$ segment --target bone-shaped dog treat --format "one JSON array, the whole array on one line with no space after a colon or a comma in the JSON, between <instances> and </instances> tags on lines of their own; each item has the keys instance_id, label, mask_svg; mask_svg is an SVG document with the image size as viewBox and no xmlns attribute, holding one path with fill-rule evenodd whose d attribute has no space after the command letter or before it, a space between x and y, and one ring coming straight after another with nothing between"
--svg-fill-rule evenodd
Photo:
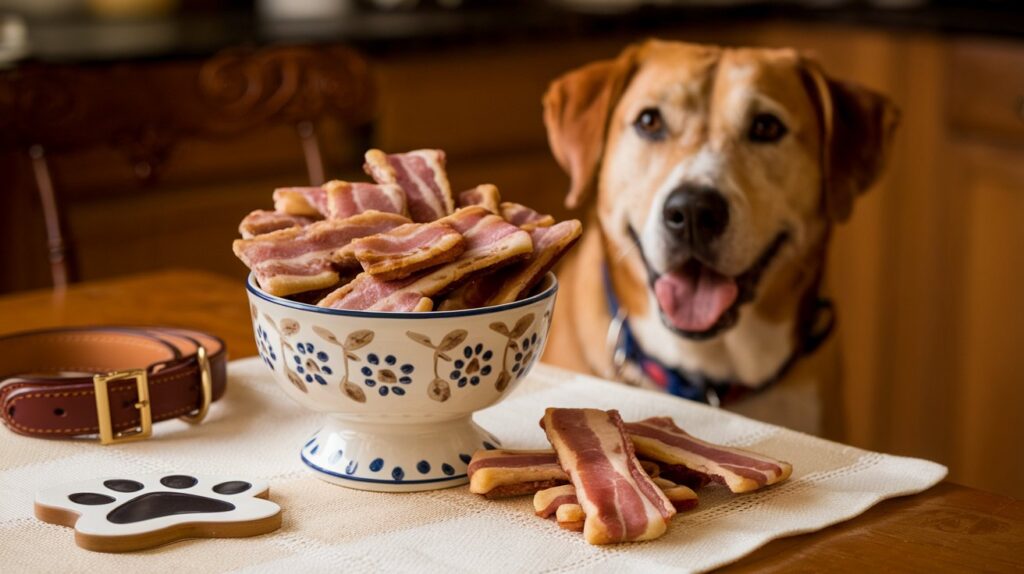
<instances>
[{"instance_id":1,"label":"bone-shaped dog treat","mask_svg":"<svg viewBox=\"0 0 1024 574\"><path fill-rule=\"evenodd\" d=\"M698 505L698 499L696 493L691 489L682 485L667 487L663 487L662 491L673 505L677 512L683 512L691 510Z\"/></svg>"},{"instance_id":2,"label":"bone-shaped dog treat","mask_svg":"<svg viewBox=\"0 0 1024 574\"><path fill-rule=\"evenodd\" d=\"M586 515L581 504L563 504L558 507L555 513L555 517L558 524L561 528L572 531L580 532L584 531L585 525Z\"/></svg>"},{"instance_id":3,"label":"bone-shaped dog treat","mask_svg":"<svg viewBox=\"0 0 1024 574\"><path fill-rule=\"evenodd\" d=\"M282 229L305 226L314 222L314 218L293 215L281 212L264 210L253 210L240 222L239 231L243 239L247 239Z\"/></svg>"},{"instance_id":4,"label":"bone-shaped dog treat","mask_svg":"<svg viewBox=\"0 0 1024 574\"><path fill-rule=\"evenodd\" d=\"M705 473L690 469L683 465L679 464L656 463L651 461L658 466L660 476L677 484L686 486L694 490L698 490L713 481L712 477Z\"/></svg>"},{"instance_id":5,"label":"bone-shaped dog treat","mask_svg":"<svg viewBox=\"0 0 1024 574\"><path fill-rule=\"evenodd\" d=\"M535 514L542 518L547 518L557 513L560 507L564 505L578 505L579 503L574 486L570 483L541 490L535 493L533 503ZM678 512L683 512L691 510L697 506L698 500L696 493L687 487L662 479L655 478L651 479L662 491Z\"/></svg>"},{"instance_id":6,"label":"bone-shaped dog treat","mask_svg":"<svg viewBox=\"0 0 1024 574\"><path fill-rule=\"evenodd\" d=\"M523 450L501 449L490 450L482 449L475 452L469 465L470 492L482 495L490 499L538 493L542 491L565 485L569 482L569 478L559 464L557 456L553 450ZM656 484L666 484L676 487L676 483L665 480L658 482L661 467L653 461L640 460L641 467ZM575 490L570 491L575 497Z\"/></svg>"},{"instance_id":7,"label":"bone-shaped dog treat","mask_svg":"<svg viewBox=\"0 0 1024 574\"><path fill-rule=\"evenodd\" d=\"M501 201L500 194L497 187L491 184L481 184L470 190L464 191L459 194L457 203L459 207L465 207L474 205L478 205L484 207L489 211L495 214L501 215L500 208Z\"/></svg>"},{"instance_id":8,"label":"bone-shaped dog treat","mask_svg":"<svg viewBox=\"0 0 1024 574\"><path fill-rule=\"evenodd\" d=\"M360 182L351 183L343 181L333 180L323 185L326 195L326 214L328 218L343 219L368 211L376 211L408 215L405 193L397 184L375 184Z\"/></svg>"},{"instance_id":9,"label":"bone-shaped dog treat","mask_svg":"<svg viewBox=\"0 0 1024 574\"><path fill-rule=\"evenodd\" d=\"M367 273L360 274L356 279L327 296L320 302L318 306L343 309L380 310L393 310L398 308L397 300L408 302L414 297L433 297L478 272L513 262L529 255L533 248L529 234L508 223L479 205L461 209L450 216L440 219L438 223L449 225L464 236L467 248L457 259L408 278L396 281L382 281Z\"/></svg>"},{"instance_id":10,"label":"bone-shaped dog treat","mask_svg":"<svg viewBox=\"0 0 1024 574\"><path fill-rule=\"evenodd\" d=\"M497 449L493 450L480 450L474 453L468 467L468 474L470 478L470 492L492 498L529 494L560 484L568 483L569 478L559 464L554 451L548 450L518 450Z\"/></svg>"},{"instance_id":11,"label":"bone-shaped dog treat","mask_svg":"<svg viewBox=\"0 0 1024 574\"><path fill-rule=\"evenodd\" d=\"M545 227L553 225L555 221L552 215L542 214L524 205L511 202L504 202L499 205L500 214L510 223L528 231L532 230L539 227Z\"/></svg>"},{"instance_id":12,"label":"bone-shaped dog treat","mask_svg":"<svg viewBox=\"0 0 1024 574\"><path fill-rule=\"evenodd\" d=\"M305 216L319 219L328 215L326 191L321 187L292 187L275 189L273 196L276 211L293 215Z\"/></svg>"},{"instance_id":13,"label":"bone-shaped dog treat","mask_svg":"<svg viewBox=\"0 0 1024 574\"><path fill-rule=\"evenodd\" d=\"M574 531L583 531L586 516L576 496L575 488L571 483L542 490L536 493L533 499L535 514L542 518L554 517L561 528Z\"/></svg>"},{"instance_id":14,"label":"bone-shaped dog treat","mask_svg":"<svg viewBox=\"0 0 1024 574\"><path fill-rule=\"evenodd\" d=\"M324 220L306 226L284 229L246 239L235 240L233 247L234 253L253 271L261 288L271 294L280 296L329 287L339 281L339 273L332 264L341 260L334 254L354 239L386 231L408 222L407 218L394 214L369 212L343 220Z\"/></svg>"},{"instance_id":15,"label":"bone-shaped dog treat","mask_svg":"<svg viewBox=\"0 0 1024 574\"><path fill-rule=\"evenodd\" d=\"M643 469L652 479L652 480L658 478L660 474L660 466L656 463L652 461L640 460L640 464Z\"/></svg>"},{"instance_id":16,"label":"bone-shaped dog treat","mask_svg":"<svg viewBox=\"0 0 1024 574\"><path fill-rule=\"evenodd\" d=\"M445 170L445 153L440 150L420 150L399 154L388 154L376 149L371 149L365 153L364 170L379 184L397 184L405 192L408 209L411 217L415 222L429 222L451 214L455 208L450 187Z\"/></svg>"},{"instance_id":17,"label":"bone-shaped dog treat","mask_svg":"<svg viewBox=\"0 0 1024 574\"><path fill-rule=\"evenodd\" d=\"M697 506L698 500L696 493L690 488L667 479L659 477L652 477L652 481L660 488L676 509L679 512L691 510Z\"/></svg>"},{"instance_id":18,"label":"bone-shaped dog treat","mask_svg":"<svg viewBox=\"0 0 1024 574\"><path fill-rule=\"evenodd\" d=\"M356 259L367 273L382 281L390 281L405 278L420 270L452 261L464 252L466 242L461 234L450 226L439 222L431 223L414 223L403 225L383 233L354 240L339 252L339 256L346 257L350 255Z\"/></svg>"},{"instance_id":19,"label":"bone-shaped dog treat","mask_svg":"<svg viewBox=\"0 0 1024 574\"><path fill-rule=\"evenodd\" d=\"M647 540L659 537L666 531L668 521L676 512L675 508L643 470L633 451L633 444L626 435L618 412L593 409L567 409L547 408L541 424L558 456L559 462L570 478L586 516L584 527L584 537L588 543L595 544Z\"/></svg>"},{"instance_id":20,"label":"bone-shaped dog treat","mask_svg":"<svg viewBox=\"0 0 1024 574\"><path fill-rule=\"evenodd\" d=\"M582 234L582 226L578 220L569 220L547 227L539 227L529 231L534 245L534 251L527 260L496 272L472 280L450 294L440 306L440 310L454 310L489 306L512 302L526 295L576 242Z\"/></svg>"},{"instance_id":21,"label":"bone-shaped dog treat","mask_svg":"<svg viewBox=\"0 0 1024 574\"><path fill-rule=\"evenodd\" d=\"M566 504L578 504L575 488L572 484L566 484L549 488L536 492L533 499L534 510L536 515L542 518L547 518L555 514L559 506Z\"/></svg>"},{"instance_id":22,"label":"bone-shaped dog treat","mask_svg":"<svg viewBox=\"0 0 1024 574\"><path fill-rule=\"evenodd\" d=\"M793 468L790 464L741 449L715 445L696 438L676 426L670 417L655 417L626 425L637 452L646 458L662 463L683 465L688 468L709 475L715 480L725 483L731 491L736 493L749 492L784 480L790 476Z\"/></svg>"}]
</instances>

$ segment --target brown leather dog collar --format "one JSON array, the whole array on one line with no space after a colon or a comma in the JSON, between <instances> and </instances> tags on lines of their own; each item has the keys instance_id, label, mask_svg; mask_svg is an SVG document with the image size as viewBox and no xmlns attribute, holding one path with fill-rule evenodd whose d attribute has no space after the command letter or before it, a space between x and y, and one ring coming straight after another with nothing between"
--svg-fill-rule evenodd
<instances>
[{"instance_id":1,"label":"brown leather dog collar","mask_svg":"<svg viewBox=\"0 0 1024 574\"><path fill-rule=\"evenodd\" d=\"M209 404L222 396L226 387L226 346L221 339L205 332L173 328L135 327L96 327L92 328L65 328L19 333L0 337L0 400L3 421L12 431L29 436L55 438L98 434L101 443L107 444L150 437L152 423L178 417L197 423L205 416Z\"/></svg>"}]
</instances>

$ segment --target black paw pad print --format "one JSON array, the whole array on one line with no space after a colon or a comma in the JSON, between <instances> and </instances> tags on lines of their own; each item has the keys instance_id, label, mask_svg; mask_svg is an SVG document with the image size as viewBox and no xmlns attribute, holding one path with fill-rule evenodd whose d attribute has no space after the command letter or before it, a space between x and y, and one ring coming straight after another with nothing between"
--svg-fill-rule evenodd
<instances>
[{"instance_id":1,"label":"black paw pad print","mask_svg":"<svg viewBox=\"0 0 1024 574\"><path fill-rule=\"evenodd\" d=\"M249 536L273 531L280 526L280 507L266 499L270 488L264 483L246 480L224 480L180 474L123 478L97 479L67 484L38 492L35 504L36 516L46 522L75 527L76 541L82 547L93 550L115 552L151 547L185 538Z\"/></svg>"}]
</instances>

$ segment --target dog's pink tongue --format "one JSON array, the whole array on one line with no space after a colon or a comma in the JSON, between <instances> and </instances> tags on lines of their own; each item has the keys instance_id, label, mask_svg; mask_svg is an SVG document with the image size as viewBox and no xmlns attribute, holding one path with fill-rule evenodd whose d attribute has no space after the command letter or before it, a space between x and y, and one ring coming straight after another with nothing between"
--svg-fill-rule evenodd
<instances>
[{"instance_id":1,"label":"dog's pink tongue","mask_svg":"<svg viewBox=\"0 0 1024 574\"><path fill-rule=\"evenodd\" d=\"M700 264L698 269L687 269L682 272L672 272L661 275L655 282L655 295L662 311L675 328L686 331L701 332L710 329L734 302L738 295L738 286L733 279L720 274L706 266Z\"/></svg>"}]
</instances>

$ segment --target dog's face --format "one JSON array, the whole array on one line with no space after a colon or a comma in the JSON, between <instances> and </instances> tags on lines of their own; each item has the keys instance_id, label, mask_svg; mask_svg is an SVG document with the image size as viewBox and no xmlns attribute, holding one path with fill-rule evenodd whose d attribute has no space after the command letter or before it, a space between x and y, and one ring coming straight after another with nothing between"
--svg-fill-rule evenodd
<instances>
[{"instance_id":1,"label":"dog's face","mask_svg":"<svg viewBox=\"0 0 1024 574\"><path fill-rule=\"evenodd\" d=\"M663 324L677 335L698 340L713 337L735 326L741 305L758 297L763 277L787 284L807 280L806 273L783 273L781 269L799 270L809 256L821 251L831 221L847 217L853 196L867 188L881 167L885 144L896 114L882 97L830 81L792 50L726 49L653 41L626 50L617 60L595 64L566 75L554 84L545 99L546 119L553 152L574 179L568 203L575 206L595 186L599 192L596 205L615 281L648 296L623 298L633 316L657 311Z\"/></svg>"}]
</instances>

